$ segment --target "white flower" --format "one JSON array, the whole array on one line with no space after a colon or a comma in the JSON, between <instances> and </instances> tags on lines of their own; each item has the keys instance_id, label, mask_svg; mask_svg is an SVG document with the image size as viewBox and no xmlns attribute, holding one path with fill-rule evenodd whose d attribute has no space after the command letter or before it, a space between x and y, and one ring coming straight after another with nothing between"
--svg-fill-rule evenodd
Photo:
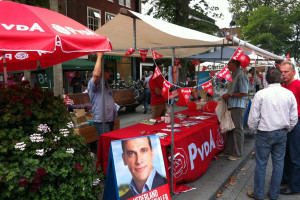
<instances>
[{"instance_id":1,"label":"white flower","mask_svg":"<svg viewBox=\"0 0 300 200\"><path fill-rule=\"evenodd\" d=\"M38 130L45 133L52 131L49 129L51 128L46 125L48 124L41 124L38 126Z\"/></svg>"},{"instance_id":2,"label":"white flower","mask_svg":"<svg viewBox=\"0 0 300 200\"><path fill-rule=\"evenodd\" d=\"M44 154L44 149L37 149L36 151L36 155L43 156Z\"/></svg>"},{"instance_id":3,"label":"white flower","mask_svg":"<svg viewBox=\"0 0 300 200\"><path fill-rule=\"evenodd\" d=\"M67 148L66 152L72 154L74 153L74 149L72 148Z\"/></svg>"},{"instance_id":4,"label":"white flower","mask_svg":"<svg viewBox=\"0 0 300 200\"><path fill-rule=\"evenodd\" d=\"M70 121L67 125L68 128L73 128L74 126L75 125L71 122Z\"/></svg>"},{"instance_id":5,"label":"white flower","mask_svg":"<svg viewBox=\"0 0 300 200\"><path fill-rule=\"evenodd\" d=\"M69 130L67 129L61 129L59 130L61 134L63 134L66 138L68 136L69 132Z\"/></svg>"},{"instance_id":6,"label":"white flower","mask_svg":"<svg viewBox=\"0 0 300 200\"><path fill-rule=\"evenodd\" d=\"M22 151L26 150L25 149L26 144L23 142L19 142L21 143L16 143L15 147L16 149L20 149Z\"/></svg>"},{"instance_id":7,"label":"white flower","mask_svg":"<svg viewBox=\"0 0 300 200\"><path fill-rule=\"evenodd\" d=\"M38 134L37 133L30 135L30 140L33 142L43 142L44 140L43 136L40 135L42 134Z\"/></svg>"},{"instance_id":8,"label":"white flower","mask_svg":"<svg viewBox=\"0 0 300 200\"><path fill-rule=\"evenodd\" d=\"M98 185L101 181L99 178L94 181L93 182L93 186L94 186Z\"/></svg>"},{"instance_id":9,"label":"white flower","mask_svg":"<svg viewBox=\"0 0 300 200\"><path fill-rule=\"evenodd\" d=\"M54 140L56 143L59 139L60 141L60 138L61 137L55 136Z\"/></svg>"},{"instance_id":10,"label":"white flower","mask_svg":"<svg viewBox=\"0 0 300 200\"><path fill-rule=\"evenodd\" d=\"M92 152L90 152L90 156L93 157L95 157L95 154Z\"/></svg>"}]
</instances>

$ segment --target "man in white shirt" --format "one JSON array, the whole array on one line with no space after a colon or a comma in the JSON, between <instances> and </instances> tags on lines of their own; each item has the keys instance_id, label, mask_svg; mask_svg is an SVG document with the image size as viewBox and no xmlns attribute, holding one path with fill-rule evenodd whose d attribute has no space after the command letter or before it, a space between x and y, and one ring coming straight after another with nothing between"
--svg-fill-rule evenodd
<instances>
[{"instance_id":1,"label":"man in white shirt","mask_svg":"<svg viewBox=\"0 0 300 200\"><path fill-rule=\"evenodd\" d=\"M269 85L265 89L258 91L254 97L251 108L248 120L248 125L251 131L256 132L255 149L255 157L256 165L254 179L254 191L250 190L248 192L248 196L255 199L264 199L264 194L266 170L267 162L271 153L272 159L273 171L269 190L268 194L270 199L277 199L279 195L284 163L284 158L286 147L287 134L296 124L298 120L297 102L292 92L280 86L282 72L277 68L273 68L267 71L266 79Z\"/></svg>"}]
</instances>

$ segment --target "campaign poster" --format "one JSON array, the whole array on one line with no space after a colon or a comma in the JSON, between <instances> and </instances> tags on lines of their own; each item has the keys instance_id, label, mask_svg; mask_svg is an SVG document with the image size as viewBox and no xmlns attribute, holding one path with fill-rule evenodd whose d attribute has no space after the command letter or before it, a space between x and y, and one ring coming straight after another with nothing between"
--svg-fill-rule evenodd
<instances>
[{"instance_id":1,"label":"campaign poster","mask_svg":"<svg viewBox=\"0 0 300 200\"><path fill-rule=\"evenodd\" d=\"M198 89L203 89L200 85L210 80L211 79L210 76L210 71L203 71L205 72L200 72L198 76Z\"/></svg>"},{"instance_id":2,"label":"campaign poster","mask_svg":"<svg viewBox=\"0 0 300 200\"><path fill-rule=\"evenodd\" d=\"M149 200L159 199L170 200L170 194L161 148L159 137L155 135L146 136L115 141L111 141L111 146L116 177L118 193L120 200L134 200L145 199Z\"/></svg>"}]
</instances>

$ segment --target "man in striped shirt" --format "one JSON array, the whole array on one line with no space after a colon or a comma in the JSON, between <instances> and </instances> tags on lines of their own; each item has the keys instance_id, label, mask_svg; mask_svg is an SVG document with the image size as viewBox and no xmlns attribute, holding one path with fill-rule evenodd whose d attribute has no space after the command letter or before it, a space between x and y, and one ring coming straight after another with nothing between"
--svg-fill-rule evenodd
<instances>
[{"instance_id":1,"label":"man in striped shirt","mask_svg":"<svg viewBox=\"0 0 300 200\"><path fill-rule=\"evenodd\" d=\"M248 92L249 80L245 73L244 73L240 67L240 61L231 59L228 64L228 67L232 74L233 84L228 88L228 93L221 95L228 103L228 108L231 112L231 117L235 127L232 131L227 132L226 137L226 144L224 152L221 155L229 156L228 157L229 160L238 160L243 154L244 137L243 128L243 123L246 109L246 105L248 97Z\"/></svg>"}]
</instances>

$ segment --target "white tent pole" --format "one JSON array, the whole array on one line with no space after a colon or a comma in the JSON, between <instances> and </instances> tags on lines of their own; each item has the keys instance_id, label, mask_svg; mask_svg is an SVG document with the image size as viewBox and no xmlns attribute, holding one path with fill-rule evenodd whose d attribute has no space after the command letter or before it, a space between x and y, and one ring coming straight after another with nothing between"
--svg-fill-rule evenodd
<instances>
[{"instance_id":1,"label":"white tent pole","mask_svg":"<svg viewBox=\"0 0 300 200\"><path fill-rule=\"evenodd\" d=\"M274 59L281 60L283 60L283 57L279 56L276 55L270 52L264 50L260 48L246 42L238 38L231 35L229 35L225 38L228 40L238 44L239 46L243 46L249 48L253 50L259 54L264 56L267 57Z\"/></svg>"},{"instance_id":2,"label":"white tent pole","mask_svg":"<svg viewBox=\"0 0 300 200\"><path fill-rule=\"evenodd\" d=\"M174 160L173 162L174 158L174 99L171 100L171 106L170 104L171 108L171 188L172 194L176 194L175 193L173 189L173 183L174 167ZM175 64L175 50L176 49L172 48L172 66L176 65Z\"/></svg>"},{"instance_id":3,"label":"white tent pole","mask_svg":"<svg viewBox=\"0 0 300 200\"><path fill-rule=\"evenodd\" d=\"M3 65L4 79L5 88L7 88L8 84L7 83L7 68L6 63L7 65L5 55L5 51L3 51Z\"/></svg>"}]
</instances>

